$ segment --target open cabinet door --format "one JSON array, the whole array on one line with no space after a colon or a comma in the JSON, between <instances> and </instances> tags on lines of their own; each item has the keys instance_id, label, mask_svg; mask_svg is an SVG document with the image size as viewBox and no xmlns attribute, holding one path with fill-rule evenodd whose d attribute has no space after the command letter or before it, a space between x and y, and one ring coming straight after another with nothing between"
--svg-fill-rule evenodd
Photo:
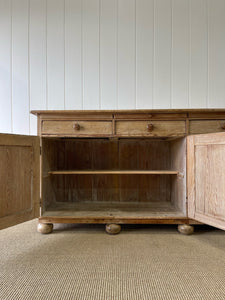
<instances>
[{"instance_id":1,"label":"open cabinet door","mask_svg":"<svg viewBox=\"0 0 225 300\"><path fill-rule=\"evenodd\" d=\"M188 217L206 224L225 230L225 133L215 133L211 134L205 134L188 136L187 140L187 155L188 201Z\"/></svg>"},{"instance_id":2,"label":"open cabinet door","mask_svg":"<svg viewBox=\"0 0 225 300\"><path fill-rule=\"evenodd\" d=\"M0 229L1 229L27 221L39 216L40 196L40 138L38 137L6 134L0 134Z\"/></svg>"}]
</instances>

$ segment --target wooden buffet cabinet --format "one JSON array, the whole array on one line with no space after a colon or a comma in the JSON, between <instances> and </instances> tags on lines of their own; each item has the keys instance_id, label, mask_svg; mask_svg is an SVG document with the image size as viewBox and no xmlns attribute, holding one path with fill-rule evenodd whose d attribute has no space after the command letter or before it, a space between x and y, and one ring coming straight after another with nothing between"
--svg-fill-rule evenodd
<instances>
[{"instance_id":1,"label":"wooden buffet cabinet","mask_svg":"<svg viewBox=\"0 0 225 300\"><path fill-rule=\"evenodd\" d=\"M54 223L97 223L106 224L107 233L119 233L121 224L178 224L178 230L186 235L193 232L193 224L200 222L208 224L225 230L225 109L200 109L196 110L150 110L94 111L32 111L38 118L38 137L0 134L0 228L4 228L39 216L38 232L47 233L52 232Z\"/></svg>"}]
</instances>

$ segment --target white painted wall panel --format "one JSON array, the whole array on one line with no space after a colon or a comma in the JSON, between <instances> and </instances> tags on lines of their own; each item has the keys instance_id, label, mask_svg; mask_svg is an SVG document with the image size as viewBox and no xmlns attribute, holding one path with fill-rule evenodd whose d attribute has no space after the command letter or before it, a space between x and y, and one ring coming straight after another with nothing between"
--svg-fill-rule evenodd
<instances>
[{"instance_id":1,"label":"white painted wall panel","mask_svg":"<svg viewBox=\"0 0 225 300\"><path fill-rule=\"evenodd\" d=\"M12 125L12 129L14 133L18 133L25 134L29 133L30 126L29 122L30 118L29 113L30 108L29 97L29 40L28 42L29 32L28 28L29 20L29 0L13 0L12 3L12 116L13 120Z\"/></svg>"},{"instance_id":2,"label":"white painted wall panel","mask_svg":"<svg viewBox=\"0 0 225 300\"><path fill-rule=\"evenodd\" d=\"M99 68L99 34L100 36L99 19L100 11L99 0L83 0L83 17L82 22L83 34L82 38L83 44L83 102L83 109L100 109L99 96Z\"/></svg>"},{"instance_id":3,"label":"white painted wall panel","mask_svg":"<svg viewBox=\"0 0 225 300\"><path fill-rule=\"evenodd\" d=\"M154 70L154 89L153 108L171 108L171 59L172 35L171 24L172 26L171 0L155 0L154 19L154 36L155 34L154 43L154 51L155 55Z\"/></svg>"},{"instance_id":4,"label":"white painted wall panel","mask_svg":"<svg viewBox=\"0 0 225 300\"><path fill-rule=\"evenodd\" d=\"M190 67L189 90L189 107L196 108L207 107L208 76L208 54L207 23L207 1L203 0L191 0L190 3Z\"/></svg>"},{"instance_id":5,"label":"white painted wall panel","mask_svg":"<svg viewBox=\"0 0 225 300\"><path fill-rule=\"evenodd\" d=\"M208 36L208 70L209 74L208 81L208 105L211 107L225 107L225 0L208 0L208 14L209 18Z\"/></svg>"},{"instance_id":6,"label":"white painted wall panel","mask_svg":"<svg viewBox=\"0 0 225 300\"><path fill-rule=\"evenodd\" d=\"M129 108L131 109L136 107L136 54L135 43L136 39L135 34L136 34L135 25L136 21L135 14L135 0L118 0L118 109L125 109Z\"/></svg>"},{"instance_id":7,"label":"white painted wall panel","mask_svg":"<svg viewBox=\"0 0 225 300\"><path fill-rule=\"evenodd\" d=\"M0 0L0 132L4 133L11 132L12 130L11 105L11 3L7 0Z\"/></svg>"},{"instance_id":8,"label":"white painted wall panel","mask_svg":"<svg viewBox=\"0 0 225 300\"><path fill-rule=\"evenodd\" d=\"M30 17L29 44L30 54L29 58L30 78L30 110L47 109L46 95L47 91L46 80L46 24L46 0L30 0ZM36 116L30 114L30 134L35 135L37 132L37 123Z\"/></svg>"},{"instance_id":9,"label":"white painted wall panel","mask_svg":"<svg viewBox=\"0 0 225 300\"><path fill-rule=\"evenodd\" d=\"M117 109L117 11L118 7L117 4L117 0L101 0L100 15L100 109Z\"/></svg>"},{"instance_id":10,"label":"white painted wall panel","mask_svg":"<svg viewBox=\"0 0 225 300\"><path fill-rule=\"evenodd\" d=\"M65 29L64 0L47 0L47 109L65 109L65 69L64 71L65 63L65 37L64 33Z\"/></svg>"},{"instance_id":11,"label":"white painted wall panel","mask_svg":"<svg viewBox=\"0 0 225 300\"><path fill-rule=\"evenodd\" d=\"M172 41L171 74L171 108L189 108L189 1L185 0L172 0Z\"/></svg>"},{"instance_id":12,"label":"white painted wall panel","mask_svg":"<svg viewBox=\"0 0 225 300\"><path fill-rule=\"evenodd\" d=\"M93 109L190 108L225 107L225 0L0 0L0 132L28 134L36 134L36 117L30 116L29 109Z\"/></svg>"},{"instance_id":13,"label":"white painted wall panel","mask_svg":"<svg viewBox=\"0 0 225 300\"><path fill-rule=\"evenodd\" d=\"M153 108L153 82L154 78L153 75L154 65L154 0L140 0L136 2L136 108Z\"/></svg>"},{"instance_id":14,"label":"white painted wall panel","mask_svg":"<svg viewBox=\"0 0 225 300\"><path fill-rule=\"evenodd\" d=\"M82 0L65 0L65 109L82 109L82 103L83 99L82 88Z\"/></svg>"}]
</instances>

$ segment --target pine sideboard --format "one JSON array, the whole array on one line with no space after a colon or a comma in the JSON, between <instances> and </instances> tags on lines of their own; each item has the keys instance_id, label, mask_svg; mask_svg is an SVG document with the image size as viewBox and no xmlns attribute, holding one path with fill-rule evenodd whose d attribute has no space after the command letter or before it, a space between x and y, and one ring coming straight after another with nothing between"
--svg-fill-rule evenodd
<instances>
[{"instance_id":1,"label":"pine sideboard","mask_svg":"<svg viewBox=\"0 0 225 300\"><path fill-rule=\"evenodd\" d=\"M107 232L113 234L120 232L122 224L178 224L178 231L184 234L192 234L194 224L203 223L225 230L225 109L191 109L187 110L156 110L58 111L31 111L37 116L38 128L38 137L6 134L0 134L0 228L5 228L38 217L38 231L42 233L52 233L54 223L96 223L105 224Z\"/></svg>"}]
</instances>

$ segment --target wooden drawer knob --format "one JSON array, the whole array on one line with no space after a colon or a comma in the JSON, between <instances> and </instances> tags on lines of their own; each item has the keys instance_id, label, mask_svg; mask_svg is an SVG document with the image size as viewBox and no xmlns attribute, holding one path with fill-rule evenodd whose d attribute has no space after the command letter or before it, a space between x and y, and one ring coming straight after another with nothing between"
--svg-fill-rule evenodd
<instances>
[{"instance_id":1,"label":"wooden drawer knob","mask_svg":"<svg viewBox=\"0 0 225 300\"><path fill-rule=\"evenodd\" d=\"M225 130L225 124L224 122L221 126L221 129Z\"/></svg>"},{"instance_id":2,"label":"wooden drawer knob","mask_svg":"<svg viewBox=\"0 0 225 300\"><path fill-rule=\"evenodd\" d=\"M148 124L147 126L147 130L150 132L152 132L154 128L154 125L152 124Z\"/></svg>"},{"instance_id":3,"label":"wooden drawer knob","mask_svg":"<svg viewBox=\"0 0 225 300\"><path fill-rule=\"evenodd\" d=\"M80 130L80 125L77 123L76 122L73 126L74 129L76 130Z\"/></svg>"}]
</instances>

